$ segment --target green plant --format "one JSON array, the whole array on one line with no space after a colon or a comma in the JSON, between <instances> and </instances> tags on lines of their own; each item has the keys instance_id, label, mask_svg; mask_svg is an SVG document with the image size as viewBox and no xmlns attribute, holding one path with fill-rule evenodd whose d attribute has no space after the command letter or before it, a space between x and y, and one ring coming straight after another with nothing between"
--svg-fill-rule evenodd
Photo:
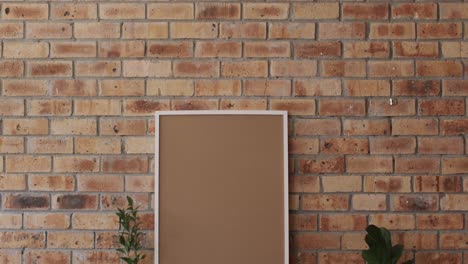
<instances>
[{"instance_id":1,"label":"green plant","mask_svg":"<svg viewBox=\"0 0 468 264\"><path fill-rule=\"evenodd\" d=\"M134 207L134 202L131 197L127 196L128 207L125 209L118 209L117 215L119 218L119 228L120 232L119 237L119 242L122 247L116 250L123 256L120 258L128 264L137 264L146 257L145 255L140 252L143 247L142 244L143 232L140 231L140 225L141 223L138 217L138 213L139 207Z\"/></svg>"},{"instance_id":2,"label":"green plant","mask_svg":"<svg viewBox=\"0 0 468 264\"><path fill-rule=\"evenodd\" d=\"M403 245L398 244L393 246L392 245L390 232L385 228L382 227L380 228L374 225L370 225L366 228L367 234L365 237L365 241L370 249L362 251L362 256L367 264L397 264L397 263L401 256L403 251ZM402 264L412 264L413 260L408 260Z\"/></svg>"}]
</instances>

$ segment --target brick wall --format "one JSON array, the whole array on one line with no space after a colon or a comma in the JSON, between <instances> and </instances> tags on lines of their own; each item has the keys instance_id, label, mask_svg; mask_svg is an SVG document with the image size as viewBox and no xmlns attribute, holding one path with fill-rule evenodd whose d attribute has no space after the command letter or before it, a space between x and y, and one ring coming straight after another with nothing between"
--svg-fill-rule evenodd
<instances>
[{"instance_id":1,"label":"brick wall","mask_svg":"<svg viewBox=\"0 0 468 264\"><path fill-rule=\"evenodd\" d=\"M270 2L134 1L37 1L9 2L1 0L0 31L1 58L0 63L1 92L0 105L0 189L1 201L0 224L0 263L116 263L119 256L114 252L117 224L113 209L124 204L124 195L129 194L141 205L145 229L152 230L152 212L154 123L151 115L158 110L237 109L289 110L290 116L290 191L292 264L361 263L359 250L364 248L363 237L366 224L374 223L394 230L394 239L405 244L408 258L415 255L418 263L468 263L468 215L468 178L464 177L468 170L466 135L468 128L466 101L468 90L466 59L468 55L467 32L468 4L446 2L320 2L279 0ZM145 242L151 256L153 234L149 231Z\"/></svg>"}]
</instances>

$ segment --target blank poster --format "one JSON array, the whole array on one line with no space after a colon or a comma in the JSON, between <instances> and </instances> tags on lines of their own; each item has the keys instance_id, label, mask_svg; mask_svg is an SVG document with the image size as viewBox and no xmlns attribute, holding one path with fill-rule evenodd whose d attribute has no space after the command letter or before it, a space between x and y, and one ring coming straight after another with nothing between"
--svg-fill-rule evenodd
<instances>
[{"instance_id":1,"label":"blank poster","mask_svg":"<svg viewBox=\"0 0 468 264\"><path fill-rule=\"evenodd\" d=\"M283 264L288 263L287 206L287 143L286 114L282 112L257 111L248 113L228 111L188 111L184 112L159 112L156 116L157 131L156 202L156 263L165 264Z\"/></svg>"}]
</instances>

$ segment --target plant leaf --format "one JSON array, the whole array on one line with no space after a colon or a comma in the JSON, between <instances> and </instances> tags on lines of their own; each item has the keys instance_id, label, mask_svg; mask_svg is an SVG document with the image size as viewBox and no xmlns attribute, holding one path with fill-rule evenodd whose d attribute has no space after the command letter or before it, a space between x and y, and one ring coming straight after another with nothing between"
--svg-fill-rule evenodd
<instances>
[{"instance_id":1,"label":"plant leaf","mask_svg":"<svg viewBox=\"0 0 468 264\"><path fill-rule=\"evenodd\" d=\"M391 250L391 258L392 264L397 264L398 261L402 254L403 250L403 246L399 244L394 246L393 246Z\"/></svg>"}]
</instances>

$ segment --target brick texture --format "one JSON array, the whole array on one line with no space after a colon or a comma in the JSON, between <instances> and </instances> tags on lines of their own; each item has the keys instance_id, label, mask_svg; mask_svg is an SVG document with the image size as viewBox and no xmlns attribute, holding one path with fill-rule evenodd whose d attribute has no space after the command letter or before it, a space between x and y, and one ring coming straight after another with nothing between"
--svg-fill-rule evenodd
<instances>
[{"instance_id":1,"label":"brick texture","mask_svg":"<svg viewBox=\"0 0 468 264\"><path fill-rule=\"evenodd\" d=\"M394 230L395 241L406 243L405 259L414 257L418 263L467 263L468 185L468 119L467 115L468 91L468 3L454 0L400 1L306 1L302 0L248 1L193 1L109 1L0 1L0 263L118 263L114 236L119 226L112 210L125 205L125 195L129 194L139 203L147 219L152 219L154 180L154 110L285 110L289 111L290 211L291 264L362 263L358 250L364 249L363 230L368 223L375 223ZM148 263L152 260L153 243L147 243ZM148 229L147 238L155 237Z\"/></svg>"}]
</instances>

